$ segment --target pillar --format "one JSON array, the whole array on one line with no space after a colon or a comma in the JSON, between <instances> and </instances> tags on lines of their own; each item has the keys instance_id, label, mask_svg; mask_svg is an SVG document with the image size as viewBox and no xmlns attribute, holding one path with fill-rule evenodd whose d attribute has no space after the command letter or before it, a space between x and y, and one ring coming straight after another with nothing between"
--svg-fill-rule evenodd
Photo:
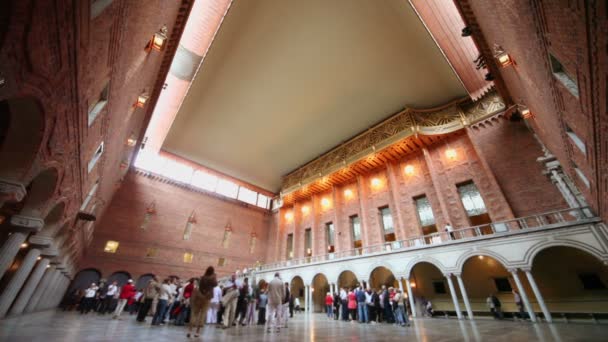
<instances>
[{"instance_id":1,"label":"pillar","mask_svg":"<svg viewBox=\"0 0 608 342\"><path fill-rule=\"evenodd\" d=\"M309 312L309 285L305 285L305 289L304 293L305 295L304 303L305 313L308 314Z\"/></svg>"},{"instance_id":2,"label":"pillar","mask_svg":"<svg viewBox=\"0 0 608 342\"><path fill-rule=\"evenodd\" d=\"M405 278L407 293L408 291L408 297L413 318L417 317L416 309L415 304L414 298L409 278Z\"/></svg>"},{"instance_id":3,"label":"pillar","mask_svg":"<svg viewBox=\"0 0 608 342\"><path fill-rule=\"evenodd\" d=\"M462 313L458 302L458 298L451 278L451 274L450 274L445 275L445 276L447 280L454 306L458 319L462 319Z\"/></svg>"},{"instance_id":4,"label":"pillar","mask_svg":"<svg viewBox=\"0 0 608 342\"><path fill-rule=\"evenodd\" d=\"M49 299L54 291L54 290L57 285L58 280L59 282L60 271L56 269L53 271L53 275L49 283L49 284L44 291L36 307L35 306L35 310L43 310L49 307L48 306Z\"/></svg>"},{"instance_id":5,"label":"pillar","mask_svg":"<svg viewBox=\"0 0 608 342\"><path fill-rule=\"evenodd\" d=\"M473 319L473 314L468 296L461 274L456 274L457 281L460 289L467 312L469 319Z\"/></svg>"},{"instance_id":6,"label":"pillar","mask_svg":"<svg viewBox=\"0 0 608 342\"><path fill-rule=\"evenodd\" d=\"M10 281L0 296L0 318L5 316L23 285L30 274L37 260L37 258L41 253L39 249L34 248L29 250L18 269L12 277Z\"/></svg>"},{"instance_id":7,"label":"pillar","mask_svg":"<svg viewBox=\"0 0 608 342\"><path fill-rule=\"evenodd\" d=\"M530 270L524 270L527 278L533 291L539 305L542 311L546 321L549 323L552 323L552 318L551 314L547 308L541 293Z\"/></svg>"},{"instance_id":8,"label":"pillar","mask_svg":"<svg viewBox=\"0 0 608 342\"><path fill-rule=\"evenodd\" d=\"M34 312L44 292L50 283L54 274L55 266L51 266L47 267L46 271L43 276L36 288L33 294L27 304L24 311L27 313Z\"/></svg>"},{"instance_id":9,"label":"pillar","mask_svg":"<svg viewBox=\"0 0 608 342\"><path fill-rule=\"evenodd\" d=\"M32 297L44 274L50 261L45 257L38 262L23 288L20 293L19 296L13 305L10 312L11 315L17 315L22 314L27 304Z\"/></svg>"},{"instance_id":10,"label":"pillar","mask_svg":"<svg viewBox=\"0 0 608 342\"><path fill-rule=\"evenodd\" d=\"M313 313L314 311L314 304L313 295L314 289L313 287L309 285L308 288L309 293L308 295L308 299L309 303L308 305L310 309L310 313Z\"/></svg>"},{"instance_id":11,"label":"pillar","mask_svg":"<svg viewBox=\"0 0 608 342\"><path fill-rule=\"evenodd\" d=\"M517 270L518 269L510 270L510 271L516 284L519 294L524 304L532 322L536 322L536 316L532 307L529 301L528 297L522 284L519 278L517 271Z\"/></svg>"},{"instance_id":12,"label":"pillar","mask_svg":"<svg viewBox=\"0 0 608 342\"><path fill-rule=\"evenodd\" d=\"M399 288L402 294L404 293L404 291L402 279L403 278L399 277L397 278L398 282Z\"/></svg>"},{"instance_id":13,"label":"pillar","mask_svg":"<svg viewBox=\"0 0 608 342\"><path fill-rule=\"evenodd\" d=\"M51 307L56 308L62 301L64 297L66 289L69 283L69 279L66 275L62 275L61 281L54 296L54 300L51 306Z\"/></svg>"},{"instance_id":14,"label":"pillar","mask_svg":"<svg viewBox=\"0 0 608 342\"><path fill-rule=\"evenodd\" d=\"M397 226L395 227L396 241L406 240L407 236L404 221L402 216L402 210L399 199L399 180L398 176L395 171L395 166L389 161L386 166L388 185L387 187L389 192L389 204L391 208L391 212L396 216L396 220Z\"/></svg>"},{"instance_id":15,"label":"pillar","mask_svg":"<svg viewBox=\"0 0 608 342\"><path fill-rule=\"evenodd\" d=\"M13 232L8 238L5 242L0 248L0 280L5 273L12 264L15 257L18 253L20 249L22 244L26 241L28 233L18 232Z\"/></svg>"}]
</instances>

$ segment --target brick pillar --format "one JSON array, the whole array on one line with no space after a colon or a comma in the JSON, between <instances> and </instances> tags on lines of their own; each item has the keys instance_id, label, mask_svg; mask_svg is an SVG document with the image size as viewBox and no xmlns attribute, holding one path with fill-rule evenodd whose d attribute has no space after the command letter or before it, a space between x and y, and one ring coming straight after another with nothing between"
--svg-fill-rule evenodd
<instances>
[{"instance_id":1,"label":"brick pillar","mask_svg":"<svg viewBox=\"0 0 608 342\"><path fill-rule=\"evenodd\" d=\"M18 253L20 249L22 244L26 241L28 234L21 232L13 232L8 238L5 242L0 249L0 279L2 277L11 265L15 257Z\"/></svg>"},{"instance_id":2,"label":"brick pillar","mask_svg":"<svg viewBox=\"0 0 608 342\"><path fill-rule=\"evenodd\" d=\"M44 274L50 262L48 258L42 258L38 263L28 279L27 282L21 291L18 298L13 305L10 312L11 315L17 315L22 314L25 308L29 301L32 297Z\"/></svg>"},{"instance_id":3,"label":"brick pillar","mask_svg":"<svg viewBox=\"0 0 608 342\"><path fill-rule=\"evenodd\" d=\"M369 219L369 213L368 204L369 194L367 190L363 176L359 175L357 177L357 189L358 199L360 207L361 217L361 233L362 245L363 247L368 246L373 243L373 235L371 231L371 225Z\"/></svg>"},{"instance_id":4,"label":"brick pillar","mask_svg":"<svg viewBox=\"0 0 608 342\"><path fill-rule=\"evenodd\" d=\"M396 219L397 226L395 230L396 238L398 241L403 240L407 238L406 230L403 218L403 215L401 205L398 194L399 192L399 185L396 174L395 169L396 166L389 162L386 166L387 166L387 176L389 196L389 205L392 209L391 211Z\"/></svg>"},{"instance_id":5,"label":"brick pillar","mask_svg":"<svg viewBox=\"0 0 608 342\"><path fill-rule=\"evenodd\" d=\"M437 230L441 232L443 228L448 221L453 221L450 215L444 194L443 182L441 178L429 152L425 146L422 149L427 167L429 171L435 192L439 201L441 211L442 215L436 218ZM452 226L456 226L454 222L452 222Z\"/></svg>"},{"instance_id":6,"label":"brick pillar","mask_svg":"<svg viewBox=\"0 0 608 342\"><path fill-rule=\"evenodd\" d=\"M18 269L12 277L10 281L0 296L0 318L4 317L8 311L15 298L21 289L28 276L29 276L36 262L37 258L41 253L39 249L34 248L29 250Z\"/></svg>"}]
</instances>

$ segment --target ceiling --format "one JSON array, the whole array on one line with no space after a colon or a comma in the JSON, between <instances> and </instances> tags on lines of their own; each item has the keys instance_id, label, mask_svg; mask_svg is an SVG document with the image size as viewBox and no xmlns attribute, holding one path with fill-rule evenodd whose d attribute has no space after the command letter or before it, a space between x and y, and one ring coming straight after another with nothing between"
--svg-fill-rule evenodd
<instances>
[{"instance_id":1,"label":"ceiling","mask_svg":"<svg viewBox=\"0 0 608 342\"><path fill-rule=\"evenodd\" d=\"M230 9L200 69L193 82L163 145L164 150L273 192L279 192L281 177L405 107L426 108L437 106L468 94L407 0L370 1L366 0L235 0Z\"/></svg>"}]
</instances>

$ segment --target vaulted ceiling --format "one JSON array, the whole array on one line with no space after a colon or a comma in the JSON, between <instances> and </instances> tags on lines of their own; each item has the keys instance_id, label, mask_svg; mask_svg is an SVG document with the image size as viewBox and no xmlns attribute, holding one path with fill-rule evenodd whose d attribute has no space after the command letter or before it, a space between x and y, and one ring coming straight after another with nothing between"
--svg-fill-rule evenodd
<instances>
[{"instance_id":1,"label":"vaulted ceiling","mask_svg":"<svg viewBox=\"0 0 608 342\"><path fill-rule=\"evenodd\" d=\"M407 0L370 1L366 0L235 0L193 82L163 145L164 150L276 193L281 185L281 177L405 107L426 108L438 106L468 94Z\"/></svg>"}]
</instances>

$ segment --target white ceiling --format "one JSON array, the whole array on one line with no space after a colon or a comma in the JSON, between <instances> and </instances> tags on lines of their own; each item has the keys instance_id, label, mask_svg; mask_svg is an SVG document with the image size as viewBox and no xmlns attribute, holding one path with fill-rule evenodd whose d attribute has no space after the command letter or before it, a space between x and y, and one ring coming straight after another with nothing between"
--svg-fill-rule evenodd
<instances>
[{"instance_id":1,"label":"white ceiling","mask_svg":"<svg viewBox=\"0 0 608 342\"><path fill-rule=\"evenodd\" d=\"M282 176L406 106L421 108L436 106L466 95L466 91L407 0L235 0L227 15L209 52L191 87L164 143L163 149L211 168L273 192L279 190Z\"/></svg>"}]
</instances>

